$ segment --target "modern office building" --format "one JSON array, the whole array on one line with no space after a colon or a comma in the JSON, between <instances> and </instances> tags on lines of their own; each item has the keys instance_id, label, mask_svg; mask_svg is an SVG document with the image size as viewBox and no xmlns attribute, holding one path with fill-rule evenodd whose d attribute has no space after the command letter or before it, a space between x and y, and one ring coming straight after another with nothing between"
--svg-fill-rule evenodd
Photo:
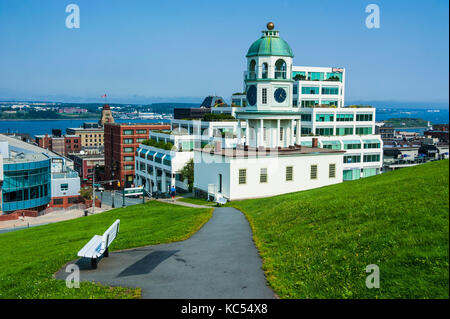
<instances>
[{"instance_id":1,"label":"modern office building","mask_svg":"<svg viewBox=\"0 0 450 319\"><path fill-rule=\"evenodd\" d=\"M0 135L0 150L3 163L2 167L3 173L2 197L1 206L3 212L8 213L20 210L28 210L39 211L44 209L49 206L67 207L79 201L80 180L77 173L70 169L73 165L72 161L52 152L30 144L2 135Z\"/></svg>"},{"instance_id":2,"label":"modern office building","mask_svg":"<svg viewBox=\"0 0 450 319\"><path fill-rule=\"evenodd\" d=\"M148 145L140 144L136 152L135 162L136 172L135 185L142 185L150 192L166 192L173 185L181 192L188 191L188 186L187 182L180 174L181 169L194 157L194 148L202 148L208 146L208 148L235 148L239 142L236 136L237 122L228 120L209 122L205 121L179 120L171 120L171 130L161 131L150 131L149 140L153 145Z\"/></svg>"},{"instance_id":3,"label":"modern office building","mask_svg":"<svg viewBox=\"0 0 450 319\"><path fill-rule=\"evenodd\" d=\"M121 123L105 123L104 127L105 141L104 147L105 157L105 179L119 181L112 186L121 188L129 187L133 184L135 172L135 153L140 143L149 138L149 134L151 130L165 130L170 129L170 124L140 123L131 123L127 124Z\"/></svg>"}]
</instances>

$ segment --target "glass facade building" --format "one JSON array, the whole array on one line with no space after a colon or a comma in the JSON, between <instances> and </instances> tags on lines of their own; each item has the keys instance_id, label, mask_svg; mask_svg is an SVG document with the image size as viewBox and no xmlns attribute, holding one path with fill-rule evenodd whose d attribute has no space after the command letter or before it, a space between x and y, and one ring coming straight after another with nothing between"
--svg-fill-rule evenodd
<instances>
[{"instance_id":1,"label":"glass facade building","mask_svg":"<svg viewBox=\"0 0 450 319\"><path fill-rule=\"evenodd\" d=\"M31 209L46 205L51 201L51 159L42 154L24 155L24 157L14 159L14 158L5 159L3 167L4 171L4 178L2 190L2 208L3 212L8 212L25 209Z\"/></svg>"}]
</instances>

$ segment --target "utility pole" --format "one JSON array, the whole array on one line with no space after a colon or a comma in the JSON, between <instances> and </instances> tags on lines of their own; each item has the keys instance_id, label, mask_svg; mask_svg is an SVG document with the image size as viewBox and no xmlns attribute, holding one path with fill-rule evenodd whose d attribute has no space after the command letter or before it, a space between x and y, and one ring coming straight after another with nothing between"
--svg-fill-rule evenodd
<instances>
[{"instance_id":1,"label":"utility pole","mask_svg":"<svg viewBox=\"0 0 450 319\"><path fill-rule=\"evenodd\" d=\"M94 214L95 210L95 168L96 168L94 165L94 169L92 181L92 214Z\"/></svg>"}]
</instances>

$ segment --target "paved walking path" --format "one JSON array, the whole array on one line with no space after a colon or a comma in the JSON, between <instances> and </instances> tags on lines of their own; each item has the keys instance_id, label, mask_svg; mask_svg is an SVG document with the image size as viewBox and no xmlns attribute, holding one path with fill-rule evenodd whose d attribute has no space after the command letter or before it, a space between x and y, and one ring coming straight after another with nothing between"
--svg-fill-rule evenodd
<instances>
[{"instance_id":1,"label":"paved walking path","mask_svg":"<svg viewBox=\"0 0 450 319\"><path fill-rule=\"evenodd\" d=\"M157 201L183 206L195 208L212 208L212 206L202 205L195 204L187 202L179 201L178 200L179 198L183 198L181 197L176 197L174 202L172 199L157 199Z\"/></svg>"},{"instance_id":2,"label":"paved walking path","mask_svg":"<svg viewBox=\"0 0 450 319\"><path fill-rule=\"evenodd\" d=\"M89 261L82 259L77 262L81 269L80 280L85 281L96 281L108 286L141 287L143 298L263 298L274 298L274 292L267 286L265 277L261 267L262 263L252 239L252 234L249 224L241 212L233 208L221 207L214 210L213 217L195 234L185 241L114 252L110 253L109 257L101 260L96 270L89 269ZM66 279L65 266L55 276L59 279Z\"/></svg>"}]
</instances>

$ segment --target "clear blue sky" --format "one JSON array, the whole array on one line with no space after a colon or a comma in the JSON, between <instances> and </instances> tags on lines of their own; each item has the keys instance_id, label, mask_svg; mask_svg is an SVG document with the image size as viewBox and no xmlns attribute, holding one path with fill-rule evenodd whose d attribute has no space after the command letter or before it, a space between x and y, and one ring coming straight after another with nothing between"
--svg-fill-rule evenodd
<instances>
[{"instance_id":1,"label":"clear blue sky","mask_svg":"<svg viewBox=\"0 0 450 319\"><path fill-rule=\"evenodd\" d=\"M0 97L74 96L94 99L107 92L111 99L136 96L149 97L199 97L215 93L228 99L233 92L242 91L242 77L245 66L245 55L251 43L257 39L268 21L273 21L282 36L291 46L295 54L294 65L346 67L347 71L346 100L383 100L448 102L449 92L449 9L447 0L399 1L322 0L318 1L284 0L275 1L255 0L200 1L190 0L155 1L151 0L0 0ZM379 4L381 12L381 29L367 29L365 25L365 6L370 3ZM66 14L65 7L71 3L79 4L81 12L81 28L69 30L65 26Z\"/></svg>"}]
</instances>

